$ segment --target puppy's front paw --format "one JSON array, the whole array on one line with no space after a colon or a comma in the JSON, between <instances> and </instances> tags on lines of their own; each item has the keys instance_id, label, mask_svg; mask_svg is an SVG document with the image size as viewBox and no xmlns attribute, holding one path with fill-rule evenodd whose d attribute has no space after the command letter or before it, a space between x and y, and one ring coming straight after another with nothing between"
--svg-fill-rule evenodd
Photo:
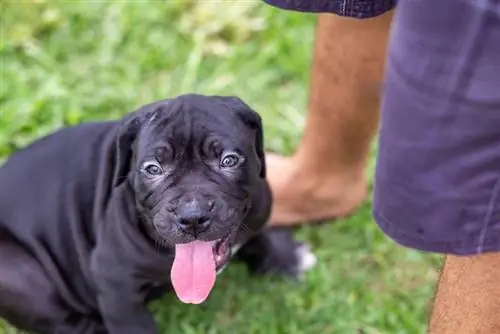
<instances>
[{"instance_id":1,"label":"puppy's front paw","mask_svg":"<svg viewBox=\"0 0 500 334\"><path fill-rule=\"evenodd\" d=\"M312 252L311 247L305 243L301 243L296 247L295 252L297 259L297 269L296 267L297 278L302 278L303 274L308 271L312 269L317 263L317 259L316 255Z\"/></svg>"},{"instance_id":2,"label":"puppy's front paw","mask_svg":"<svg viewBox=\"0 0 500 334\"><path fill-rule=\"evenodd\" d=\"M309 245L295 240L291 230L287 228L272 228L257 237L244 246L239 253L240 259L247 263L250 271L255 274L277 274L299 280L303 278L304 273L313 268L317 264L317 259L311 250Z\"/></svg>"}]
</instances>

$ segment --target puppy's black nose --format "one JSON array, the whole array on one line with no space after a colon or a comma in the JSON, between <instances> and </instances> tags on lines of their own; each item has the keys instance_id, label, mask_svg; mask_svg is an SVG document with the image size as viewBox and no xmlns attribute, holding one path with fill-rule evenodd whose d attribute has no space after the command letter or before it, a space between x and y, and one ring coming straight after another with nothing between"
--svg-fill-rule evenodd
<instances>
[{"instance_id":1,"label":"puppy's black nose","mask_svg":"<svg viewBox=\"0 0 500 334\"><path fill-rule=\"evenodd\" d=\"M205 230L209 227L210 223L210 212L213 205L207 202L196 200L192 200L187 202L179 204L176 211L178 219L178 224L182 230L194 230L195 232L199 232Z\"/></svg>"}]
</instances>

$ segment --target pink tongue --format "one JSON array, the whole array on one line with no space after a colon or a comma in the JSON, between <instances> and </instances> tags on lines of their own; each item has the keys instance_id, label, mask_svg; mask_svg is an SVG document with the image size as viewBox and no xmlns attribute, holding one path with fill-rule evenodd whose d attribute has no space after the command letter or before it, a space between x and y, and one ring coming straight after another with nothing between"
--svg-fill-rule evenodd
<instances>
[{"instance_id":1,"label":"pink tongue","mask_svg":"<svg viewBox=\"0 0 500 334\"><path fill-rule=\"evenodd\" d=\"M216 275L216 268L213 251L212 242L198 241L185 244L177 244L175 250L175 257L171 272L171 278L174 289L179 299L184 303L199 304L206 300L215 283Z\"/></svg>"}]
</instances>

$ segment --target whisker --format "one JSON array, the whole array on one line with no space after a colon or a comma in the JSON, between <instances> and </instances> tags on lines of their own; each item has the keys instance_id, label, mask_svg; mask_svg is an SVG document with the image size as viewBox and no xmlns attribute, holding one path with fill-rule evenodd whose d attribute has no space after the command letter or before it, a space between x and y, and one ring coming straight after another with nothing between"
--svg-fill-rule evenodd
<instances>
[{"instance_id":1,"label":"whisker","mask_svg":"<svg viewBox=\"0 0 500 334\"><path fill-rule=\"evenodd\" d=\"M251 235L255 234L255 231L254 231L243 222L240 226L248 233Z\"/></svg>"}]
</instances>

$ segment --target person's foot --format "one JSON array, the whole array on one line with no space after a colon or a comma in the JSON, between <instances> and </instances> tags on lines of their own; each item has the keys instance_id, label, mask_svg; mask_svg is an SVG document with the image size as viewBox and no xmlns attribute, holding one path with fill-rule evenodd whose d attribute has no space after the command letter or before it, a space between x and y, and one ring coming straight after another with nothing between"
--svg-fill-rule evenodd
<instances>
[{"instance_id":1,"label":"person's foot","mask_svg":"<svg viewBox=\"0 0 500 334\"><path fill-rule=\"evenodd\" d=\"M271 225L296 225L308 222L322 221L346 216L359 207L368 194L367 185L362 173L355 173L348 171L342 174L320 175L303 167L296 157L284 157L266 152L267 175L273 194L273 207L271 217Z\"/></svg>"}]
</instances>

